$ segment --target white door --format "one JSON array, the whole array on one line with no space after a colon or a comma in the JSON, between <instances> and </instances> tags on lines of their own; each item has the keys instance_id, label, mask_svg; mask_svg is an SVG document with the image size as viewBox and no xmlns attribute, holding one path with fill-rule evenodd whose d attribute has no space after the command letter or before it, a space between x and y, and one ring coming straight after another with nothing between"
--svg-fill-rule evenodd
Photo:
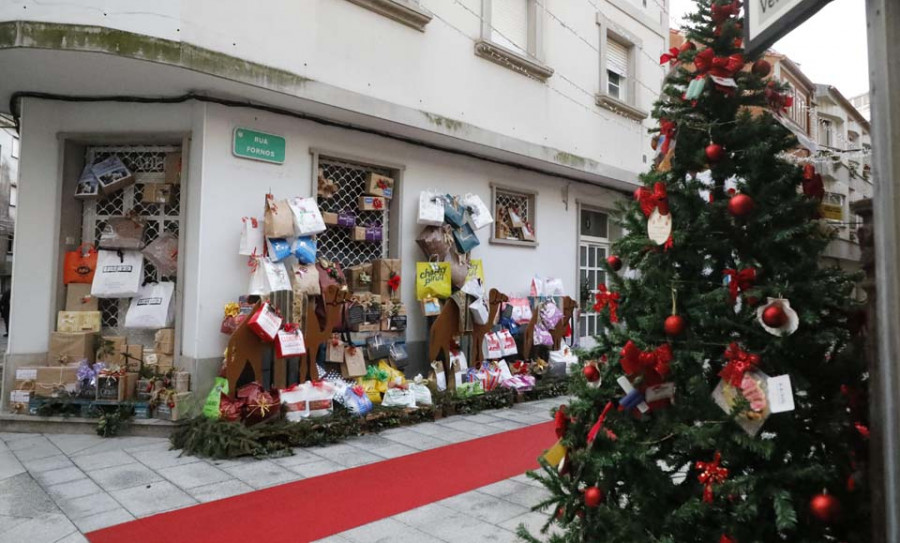
<instances>
[{"instance_id":1,"label":"white door","mask_svg":"<svg viewBox=\"0 0 900 543\"><path fill-rule=\"evenodd\" d=\"M593 337L601 332L597 315L593 310L594 300L598 285L606 282L606 272L602 264L607 259L609 248L609 230L608 217L605 212L583 207L580 212L578 268L579 272L579 283L578 288L580 309L577 330L578 346L589 348L595 344Z\"/></svg>"}]
</instances>

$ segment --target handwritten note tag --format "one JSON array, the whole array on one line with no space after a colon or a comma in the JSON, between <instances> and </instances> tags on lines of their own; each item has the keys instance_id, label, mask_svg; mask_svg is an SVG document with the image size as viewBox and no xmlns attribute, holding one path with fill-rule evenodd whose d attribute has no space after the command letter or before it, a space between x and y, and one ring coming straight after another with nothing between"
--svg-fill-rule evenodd
<instances>
[{"instance_id":1,"label":"handwritten note tag","mask_svg":"<svg viewBox=\"0 0 900 543\"><path fill-rule=\"evenodd\" d=\"M793 411L795 407L790 379L789 375L785 374L777 377L769 377L767 380L767 387L771 413L779 413Z\"/></svg>"},{"instance_id":2,"label":"handwritten note tag","mask_svg":"<svg viewBox=\"0 0 900 543\"><path fill-rule=\"evenodd\" d=\"M671 213L664 215L660 214L658 208L653 210L648 220L647 229L648 227L648 237L658 245L664 245L672 234L672 217Z\"/></svg>"}]
</instances>

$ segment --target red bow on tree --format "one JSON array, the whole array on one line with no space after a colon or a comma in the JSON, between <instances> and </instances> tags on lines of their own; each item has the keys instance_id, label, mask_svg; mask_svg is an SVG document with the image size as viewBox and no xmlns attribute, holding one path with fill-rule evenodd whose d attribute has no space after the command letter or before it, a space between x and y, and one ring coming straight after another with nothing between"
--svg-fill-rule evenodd
<instances>
[{"instance_id":1,"label":"red bow on tree","mask_svg":"<svg viewBox=\"0 0 900 543\"><path fill-rule=\"evenodd\" d=\"M639 203L644 214L649 217L654 209L658 208L660 214L664 215L669 214L666 185L660 182L656 182L652 191L644 187L638 188L634 194L635 198ZM666 142L664 142L664 146L668 141L668 137Z\"/></svg>"},{"instance_id":2,"label":"red bow on tree","mask_svg":"<svg viewBox=\"0 0 900 543\"><path fill-rule=\"evenodd\" d=\"M712 462L697 461L695 467L702 472L698 477L698 481L704 485L703 501L709 503L713 503L713 484L721 484L728 478L728 469L720 466L721 454L717 451Z\"/></svg>"},{"instance_id":3,"label":"red bow on tree","mask_svg":"<svg viewBox=\"0 0 900 543\"><path fill-rule=\"evenodd\" d=\"M608 291L606 284L601 284L597 286L598 290L595 296L596 303L594 304L593 308L595 312L600 312L607 306L609 306L610 316L610 320L613 324L618 322L617 309L620 298L620 293Z\"/></svg>"},{"instance_id":4,"label":"red bow on tree","mask_svg":"<svg viewBox=\"0 0 900 543\"><path fill-rule=\"evenodd\" d=\"M606 417L614 405L611 401L606 404L596 422L592 427L587 436L587 445L590 447L596 438L601 429L604 429L606 437L612 441L618 440L616 434L611 430L604 427Z\"/></svg>"},{"instance_id":5,"label":"red bow on tree","mask_svg":"<svg viewBox=\"0 0 900 543\"><path fill-rule=\"evenodd\" d=\"M806 164L804 167L802 186L803 193L807 196L821 201L825 195L824 183L820 174L816 173L815 167L811 164Z\"/></svg>"},{"instance_id":6,"label":"red bow on tree","mask_svg":"<svg viewBox=\"0 0 900 543\"><path fill-rule=\"evenodd\" d=\"M740 0L733 0L733 3L721 5L714 3L711 7L711 14L713 20L718 26L730 18L736 16L740 11Z\"/></svg>"},{"instance_id":7,"label":"red bow on tree","mask_svg":"<svg viewBox=\"0 0 900 543\"><path fill-rule=\"evenodd\" d=\"M751 370L758 366L760 359L759 355L748 353L742 350L736 342L731 342L726 350L724 356L728 362L724 368L719 372L719 376L733 386L739 388L746 372Z\"/></svg>"},{"instance_id":8,"label":"red bow on tree","mask_svg":"<svg viewBox=\"0 0 900 543\"><path fill-rule=\"evenodd\" d=\"M774 82L770 81L764 92L767 101L769 105L775 112L779 116L787 112L789 107L793 106L793 96L786 94L782 94L775 89Z\"/></svg>"},{"instance_id":9,"label":"red bow on tree","mask_svg":"<svg viewBox=\"0 0 900 543\"><path fill-rule=\"evenodd\" d=\"M738 271L734 269L724 269L724 275L730 277L729 285L729 294L732 303L736 302L739 291L743 292L752 287L757 275L755 268L750 267Z\"/></svg>"},{"instance_id":10,"label":"red bow on tree","mask_svg":"<svg viewBox=\"0 0 900 543\"><path fill-rule=\"evenodd\" d=\"M673 140L675 133L675 122L665 119L660 119L660 136L665 136L660 150L663 155L667 153Z\"/></svg>"},{"instance_id":11,"label":"red bow on tree","mask_svg":"<svg viewBox=\"0 0 900 543\"><path fill-rule=\"evenodd\" d=\"M727 57L715 55L715 51L711 48L706 48L695 56L694 61L698 77L707 74L724 78L729 78L742 69L745 63L743 55L736 53Z\"/></svg>"},{"instance_id":12,"label":"red bow on tree","mask_svg":"<svg viewBox=\"0 0 900 543\"><path fill-rule=\"evenodd\" d=\"M569 419L566 412L565 405L561 405L554 415L554 427L557 438L562 439L568 429Z\"/></svg>"},{"instance_id":13,"label":"red bow on tree","mask_svg":"<svg viewBox=\"0 0 900 543\"><path fill-rule=\"evenodd\" d=\"M677 64L680 51L678 48L672 47L668 53L661 54L660 60L660 64L664 64L668 62L673 65Z\"/></svg>"},{"instance_id":14,"label":"red bow on tree","mask_svg":"<svg viewBox=\"0 0 900 543\"><path fill-rule=\"evenodd\" d=\"M727 535L723 534L720 539L720 543L737 543L737 540L736 540L732 538Z\"/></svg>"},{"instance_id":15,"label":"red bow on tree","mask_svg":"<svg viewBox=\"0 0 900 543\"><path fill-rule=\"evenodd\" d=\"M400 275L392 271L390 277L387 282L387 285L391 292L396 292L399 288L401 280Z\"/></svg>"},{"instance_id":16,"label":"red bow on tree","mask_svg":"<svg viewBox=\"0 0 900 543\"><path fill-rule=\"evenodd\" d=\"M644 383L648 385L657 384L669 373L669 364L672 359L672 352L669 344L664 344L652 351L641 351L630 339L620 352L620 363L626 374L631 375L643 372L646 378Z\"/></svg>"}]
</instances>

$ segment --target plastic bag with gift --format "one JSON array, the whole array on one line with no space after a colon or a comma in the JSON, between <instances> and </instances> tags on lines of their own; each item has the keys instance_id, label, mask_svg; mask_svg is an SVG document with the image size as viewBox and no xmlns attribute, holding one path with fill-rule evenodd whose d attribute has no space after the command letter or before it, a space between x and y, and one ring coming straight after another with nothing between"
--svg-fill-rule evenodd
<instances>
[{"instance_id":1,"label":"plastic bag with gift","mask_svg":"<svg viewBox=\"0 0 900 543\"><path fill-rule=\"evenodd\" d=\"M265 246L265 238L263 226L256 217L242 217L242 227L239 250L238 254L243 256L260 255L263 253Z\"/></svg>"},{"instance_id":2,"label":"plastic bag with gift","mask_svg":"<svg viewBox=\"0 0 900 543\"><path fill-rule=\"evenodd\" d=\"M431 405L433 404L431 390L427 387L428 380L423 378L421 373L414 378L413 382L409 383L409 389L414 395L416 406Z\"/></svg>"},{"instance_id":3,"label":"plastic bag with gift","mask_svg":"<svg viewBox=\"0 0 900 543\"><path fill-rule=\"evenodd\" d=\"M373 361L388 358L390 355L390 351L391 343L385 340L381 334L376 333L366 339L366 353L369 360Z\"/></svg>"},{"instance_id":4,"label":"plastic bag with gift","mask_svg":"<svg viewBox=\"0 0 900 543\"><path fill-rule=\"evenodd\" d=\"M143 284L137 296L133 297L126 315L124 324L125 328L152 329L165 328L171 326L174 321L174 283L169 282Z\"/></svg>"},{"instance_id":5,"label":"plastic bag with gift","mask_svg":"<svg viewBox=\"0 0 900 543\"><path fill-rule=\"evenodd\" d=\"M448 298L452 293L450 264L446 262L416 262L416 294L418 300L423 300L427 298Z\"/></svg>"},{"instance_id":6,"label":"plastic bag with gift","mask_svg":"<svg viewBox=\"0 0 900 543\"><path fill-rule=\"evenodd\" d=\"M541 323L548 329L554 328L564 316L563 312L559 308L554 302L548 301L542 305L540 312Z\"/></svg>"},{"instance_id":7,"label":"plastic bag with gift","mask_svg":"<svg viewBox=\"0 0 900 543\"><path fill-rule=\"evenodd\" d=\"M312 264L316 262L317 252L317 243L315 238L307 236L299 236L294 242L292 248L292 252L300 264Z\"/></svg>"},{"instance_id":8,"label":"plastic bag with gift","mask_svg":"<svg viewBox=\"0 0 900 543\"><path fill-rule=\"evenodd\" d=\"M399 366L404 366L408 363L409 357L405 344L399 343L394 343L390 346L389 353L389 357L391 361Z\"/></svg>"},{"instance_id":9,"label":"plastic bag with gift","mask_svg":"<svg viewBox=\"0 0 900 543\"><path fill-rule=\"evenodd\" d=\"M143 245L143 237L145 226L144 222L134 217L115 217L107 220L106 224L100 236L99 243L100 248L107 249L140 249Z\"/></svg>"},{"instance_id":10,"label":"plastic bag with gift","mask_svg":"<svg viewBox=\"0 0 900 543\"><path fill-rule=\"evenodd\" d=\"M499 341L503 357L516 355L518 352L517 345L512 333L507 329L503 329L496 333Z\"/></svg>"},{"instance_id":11,"label":"plastic bag with gift","mask_svg":"<svg viewBox=\"0 0 900 543\"><path fill-rule=\"evenodd\" d=\"M91 295L100 298L131 298L138 295L143 279L143 255L138 251L115 251L101 250L98 254L96 269L93 279L91 290Z\"/></svg>"},{"instance_id":12,"label":"plastic bag with gift","mask_svg":"<svg viewBox=\"0 0 900 543\"><path fill-rule=\"evenodd\" d=\"M459 203L458 198L446 194L443 199L444 216L444 220L455 228L460 228L467 222L467 215L464 207Z\"/></svg>"},{"instance_id":13,"label":"plastic bag with gift","mask_svg":"<svg viewBox=\"0 0 900 543\"><path fill-rule=\"evenodd\" d=\"M423 225L441 226L444 221L444 201L442 196L432 191L423 191L420 193L417 223Z\"/></svg>"},{"instance_id":14,"label":"plastic bag with gift","mask_svg":"<svg viewBox=\"0 0 900 543\"><path fill-rule=\"evenodd\" d=\"M479 379L478 381L461 383L456 386L456 395L463 398L478 396L484 394L484 390L482 382Z\"/></svg>"},{"instance_id":15,"label":"plastic bag with gift","mask_svg":"<svg viewBox=\"0 0 900 543\"><path fill-rule=\"evenodd\" d=\"M486 325L490 316L487 304L484 298L478 298L469 305L469 309L471 312L474 322L478 325Z\"/></svg>"},{"instance_id":16,"label":"plastic bag with gift","mask_svg":"<svg viewBox=\"0 0 900 543\"><path fill-rule=\"evenodd\" d=\"M530 302L527 298L510 298L506 306L511 307L510 318L518 324L523 325L528 324L531 320L533 315Z\"/></svg>"},{"instance_id":17,"label":"plastic bag with gift","mask_svg":"<svg viewBox=\"0 0 900 543\"><path fill-rule=\"evenodd\" d=\"M374 407L373 403L366 392L364 387L360 385L348 386L343 393L343 405L353 414L357 416L362 416L371 412Z\"/></svg>"},{"instance_id":18,"label":"plastic bag with gift","mask_svg":"<svg viewBox=\"0 0 900 543\"><path fill-rule=\"evenodd\" d=\"M382 406L387 407L397 407L416 408L415 396L414 393L404 386L405 387L394 387L390 388L386 391L382 400Z\"/></svg>"},{"instance_id":19,"label":"plastic bag with gift","mask_svg":"<svg viewBox=\"0 0 900 543\"><path fill-rule=\"evenodd\" d=\"M158 270L160 277L172 276L176 274L177 270L178 240L177 236L169 232L165 232L156 239L147 245L142 251L143 256Z\"/></svg>"},{"instance_id":20,"label":"plastic bag with gift","mask_svg":"<svg viewBox=\"0 0 900 543\"><path fill-rule=\"evenodd\" d=\"M553 339L551 335L547 329L542 323L538 323L534 328L533 339L533 345L553 346Z\"/></svg>"}]
</instances>

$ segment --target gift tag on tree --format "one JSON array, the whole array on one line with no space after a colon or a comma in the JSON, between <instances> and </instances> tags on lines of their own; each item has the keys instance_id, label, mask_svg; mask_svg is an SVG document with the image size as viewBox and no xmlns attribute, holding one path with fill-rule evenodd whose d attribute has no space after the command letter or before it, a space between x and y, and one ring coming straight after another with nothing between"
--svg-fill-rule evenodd
<instances>
[{"instance_id":1,"label":"gift tag on tree","mask_svg":"<svg viewBox=\"0 0 900 543\"><path fill-rule=\"evenodd\" d=\"M786 374L775 377L769 377L767 380L767 388L770 412L774 414L779 413L793 411L795 407L791 385L790 376Z\"/></svg>"},{"instance_id":2,"label":"gift tag on tree","mask_svg":"<svg viewBox=\"0 0 900 543\"><path fill-rule=\"evenodd\" d=\"M669 239L672 232L672 217L671 213L661 214L658 208L653 210L649 217L647 226L648 232L648 237L658 245L664 245Z\"/></svg>"}]
</instances>

